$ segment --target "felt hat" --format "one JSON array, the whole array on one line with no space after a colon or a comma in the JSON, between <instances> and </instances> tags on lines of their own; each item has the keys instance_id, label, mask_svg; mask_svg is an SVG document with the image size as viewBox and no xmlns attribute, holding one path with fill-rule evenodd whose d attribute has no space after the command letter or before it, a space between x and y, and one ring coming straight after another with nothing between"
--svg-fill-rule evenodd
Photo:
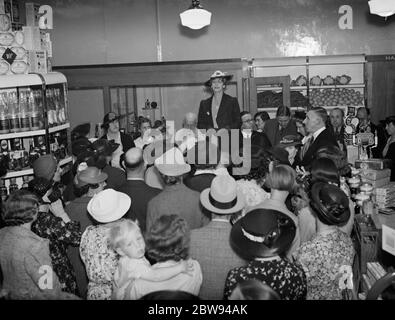
<instances>
[{"instance_id":1,"label":"felt hat","mask_svg":"<svg viewBox=\"0 0 395 320\"><path fill-rule=\"evenodd\" d=\"M191 166L185 162L182 152L178 148L174 147L167 151L159 157L154 161L155 166L158 170L158 171L164 175L171 176L179 176L189 172L191 170Z\"/></svg>"},{"instance_id":2,"label":"felt hat","mask_svg":"<svg viewBox=\"0 0 395 320\"><path fill-rule=\"evenodd\" d=\"M279 146L275 146L268 149L267 148L267 152L282 164L289 165L290 165L288 158L289 155L287 151L283 148Z\"/></svg>"},{"instance_id":3,"label":"felt hat","mask_svg":"<svg viewBox=\"0 0 395 320\"><path fill-rule=\"evenodd\" d=\"M79 187L89 184L97 184L102 182L106 180L108 177L107 173L103 172L99 169L96 167L91 166L79 172L78 173L76 177L77 177L77 182Z\"/></svg>"},{"instance_id":4,"label":"felt hat","mask_svg":"<svg viewBox=\"0 0 395 320\"><path fill-rule=\"evenodd\" d=\"M79 138L80 137L85 137L90 134L91 125L88 121L87 123L83 123L74 127L72 131L71 132L71 137L72 141Z\"/></svg>"},{"instance_id":5,"label":"felt hat","mask_svg":"<svg viewBox=\"0 0 395 320\"><path fill-rule=\"evenodd\" d=\"M287 135L282 138L279 143L279 146L284 147L296 146L295 147L302 145L301 139L296 135Z\"/></svg>"},{"instance_id":6,"label":"felt hat","mask_svg":"<svg viewBox=\"0 0 395 320\"><path fill-rule=\"evenodd\" d=\"M289 249L294 239L296 232L296 226L292 219L283 213L276 210L259 208L251 211L241 218L233 225L230 236L230 243L233 250L241 257L246 260L251 260L258 257L265 258L283 254Z\"/></svg>"},{"instance_id":7,"label":"felt hat","mask_svg":"<svg viewBox=\"0 0 395 320\"><path fill-rule=\"evenodd\" d=\"M110 141L106 139L99 139L92 143L92 147L98 154L107 156L111 156L114 151L119 147L119 143L115 143L114 140L110 140Z\"/></svg>"},{"instance_id":8,"label":"felt hat","mask_svg":"<svg viewBox=\"0 0 395 320\"><path fill-rule=\"evenodd\" d=\"M93 196L93 197L89 202L87 206L87 210L92 217L97 221L103 223L107 223L115 221L119 219L125 215L129 209L131 205L131 199L128 195L121 192L116 191L113 189L106 189Z\"/></svg>"},{"instance_id":9,"label":"felt hat","mask_svg":"<svg viewBox=\"0 0 395 320\"><path fill-rule=\"evenodd\" d=\"M91 150L92 148L92 143L85 137L80 137L72 142L72 147L71 145L72 150L72 154L76 157L82 153L88 150Z\"/></svg>"},{"instance_id":10,"label":"felt hat","mask_svg":"<svg viewBox=\"0 0 395 320\"><path fill-rule=\"evenodd\" d=\"M318 219L323 223L327 225L332 225L341 226L347 223L350 217L349 199L345 193L338 187L334 185L322 182L317 182L312 186L311 191L311 196L310 205Z\"/></svg>"},{"instance_id":11,"label":"felt hat","mask_svg":"<svg viewBox=\"0 0 395 320\"><path fill-rule=\"evenodd\" d=\"M33 162L33 173L35 177L42 177L48 179L46 180L51 180L53 177L57 169L57 161L53 155L51 154L47 154L41 156Z\"/></svg>"},{"instance_id":12,"label":"felt hat","mask_svg":"<svg viewBox=\"0 0 395 320\"><path fill-rule=\"evenodd\" d=\"M210 76L209 80L208 80L203 84L206 86L210 87L211 85L211 81L216 78L221 78L225 80L226 81L228 81L232 79L233 75L229 75L225 72L223 72L219 70L217 70Z\"/></svg>"},{"instance_id":13,"label":"felt hat","mask_svg":"<svg viewBox=\"0 0 395 320\"><path fill-rule=\"evenodd\" d=\"M218 175L212 180L211 187L206 189L202 191L200 195L200 199L202 206L212 213L219 214L230 214L238 212L243 209L245 204L243 195L237 190L237 186L236 182L234 178L228 175Z\"/></svg>"}]
</instances>

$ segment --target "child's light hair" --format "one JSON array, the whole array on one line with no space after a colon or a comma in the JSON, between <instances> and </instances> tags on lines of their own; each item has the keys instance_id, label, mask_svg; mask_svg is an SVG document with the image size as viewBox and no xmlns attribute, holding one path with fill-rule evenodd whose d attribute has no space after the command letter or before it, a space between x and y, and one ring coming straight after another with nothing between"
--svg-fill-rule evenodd
<instances>
[{"instance_id":1,"label":"child's light hair","mask_svg":"<svg viewBox=\"0 0 395 320\"><path fill-rule=\"evenodd\" d=\"M140 231L139 225L137 221L136 222L128 219L122 219L124 220L120 223L112 227L110 230L109 244L112 249L116 250L120 248L124 245L128 235L132 232Z\"/></svg>"}]
</instances>

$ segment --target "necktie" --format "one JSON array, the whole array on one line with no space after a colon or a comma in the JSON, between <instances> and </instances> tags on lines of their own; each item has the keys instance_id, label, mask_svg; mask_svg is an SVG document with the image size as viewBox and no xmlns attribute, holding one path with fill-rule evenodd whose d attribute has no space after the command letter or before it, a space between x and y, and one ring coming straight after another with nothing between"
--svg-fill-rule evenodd
<instances>
[{"instance_id":1,"label":"necktie","mask_svg":"<svg viewBox=\"0 0 395 320\"><path fill-rule=\"evenodd\" d=\"M312 136L310 136L307 140L305 144L304 144L302 148L301 159L303 159L306 153L310 146L313 142L314 141L314 137Z\"/></svg>"}]
</instances>

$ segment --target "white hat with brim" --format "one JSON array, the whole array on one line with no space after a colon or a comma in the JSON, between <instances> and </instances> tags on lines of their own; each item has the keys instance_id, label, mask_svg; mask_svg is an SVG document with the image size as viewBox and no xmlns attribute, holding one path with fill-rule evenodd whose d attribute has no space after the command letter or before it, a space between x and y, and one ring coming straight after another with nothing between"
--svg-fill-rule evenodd
<instances>
[{"instance_id":1,"label":"white hat with brim","mask_svg":"<svg viewBox=\"0 0 395 320\"><path fill-rule=\"evenodd\" d=\"M155 165L159 172L164 175L171 176L179 176L189 172L191 170L191 166L186 163L181 151L175 147L165 152L162 156L161 156L154 161Z\"/></svg>"},{"instance_id":2,"label":"white hat with brim","mask_svg":"<svg viewBox=\"0 0 395 320\"><path fill-rule=\"evenodd\" d=\"M92 217L97 221L103 223L107 223L115 221L119 219L125 215L128 211L131 205L131 199L128 195L121 192L116 191L113 189L106 189L93 196L93 197L89 202L87 206L87 210Z\"/></svg>"},{"instance_id":3,"label":"white hat with brim","mask_svg":"<svg viewBox=\"0 0 395 320\"><path fill-rule=\"evenodd\" d=\"M241 192L237 190L237 185L235 179L227 175L219 175L214 178L211 184L211 187L206 189L202 191L200 195L200 199L202 206L212 213L225 215L235 213L240 211L245 207L244 197Z\"/></svg>"}]
</instances>

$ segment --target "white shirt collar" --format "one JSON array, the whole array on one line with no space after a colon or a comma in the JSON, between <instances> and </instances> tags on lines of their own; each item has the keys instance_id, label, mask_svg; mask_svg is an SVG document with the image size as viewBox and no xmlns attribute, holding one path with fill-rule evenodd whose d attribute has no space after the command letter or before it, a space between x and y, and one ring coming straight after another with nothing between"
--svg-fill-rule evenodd
<instances>
[{"instance_id":1,"label":"white shirt collar","mask_svg":"<svg viewBox=\"0 0 395 320\"><path fill-rule=\"evenodd\" d=\"M316 140L320 133L324 131L326 128L325 126L319 129L313 133L314 140Z\"/></svg>"},{"instance_id":2,"label":"white shirt collar","mask_svg":"<svg viewBox=\"0 0 395 320\"><path fill-rule=\"evenodd\" d=\"M241 131L244 138L247 139L251 138L252 132L252 130L250 129L244 129Z\"/></svg>"}]
</instances>

